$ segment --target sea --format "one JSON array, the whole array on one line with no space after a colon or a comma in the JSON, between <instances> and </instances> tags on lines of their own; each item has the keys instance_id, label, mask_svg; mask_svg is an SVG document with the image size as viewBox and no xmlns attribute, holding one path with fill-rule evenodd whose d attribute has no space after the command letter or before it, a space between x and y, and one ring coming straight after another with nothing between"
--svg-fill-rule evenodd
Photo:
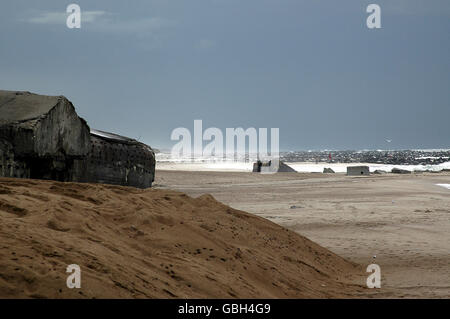
<instances>
[{"instance_id":1,"label":"sea","mask_svg":"<svg viewBox=\"0 0 450 319\"><path fill-rule=\"evenodd\" d=\"M363 165L368 166L371 172L378 170L389 172L394 168L404 169L415 172L450 170L450 149L416 149L412 150L371 150L341 151L337 150L299 151L294 151L280 152L280 159L298 172L322 173L325 168L330 168L337 173L345 173L348 166L354 166ZM173 157L168 151L156 153L157 168L169 170L212 171L222 171L251 172L257 157L253 155L246 154L239 156L232 160L226 160L215 156L187 158Z\"/></svg>"}]
</instances>

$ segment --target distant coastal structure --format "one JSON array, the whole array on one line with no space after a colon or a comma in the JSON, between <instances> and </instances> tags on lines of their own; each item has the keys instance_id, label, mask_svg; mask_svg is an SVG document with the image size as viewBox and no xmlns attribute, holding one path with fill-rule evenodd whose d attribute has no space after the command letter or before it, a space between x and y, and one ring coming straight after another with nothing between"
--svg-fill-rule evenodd
<instances>
[{"instance_id":1,"label":"distant coastal structure","mask_svg":"<svg viewBox=\"0 0 450 319\"><path fill-rule=\"evenodd\" d=\"M350 176L366 176L370 175L370 171L368 166L348 166L347 169L347 175Z\"/></svg>"},{"instance_id":2,"label":"distant coastal structure","mask_svg":"<svg viewBox=\"0 0 450 319\"><path fill-rule=\"evenodd\" d=\"M33 94L29 92L4 91L0 89L0 176L7 177L46 179L61 181L86 182L94 182L146 188L151 186L155 175L155 154L152 148L136 140L111 133L90 129L85 120L78 116L72 103L63 96L48 96Z\"/></svg>"},{"instance_id":3,"label":"distant coastal structure","mask_svg":"<svg viewBox=\"0 0 450 319\"><path fill-rule=\"evenodd\" d=\"M273 163L272 161L264 162L263 162L259 160L257 162L253 163L253 172L261 172L264 167L267 171L274 172L296 172L296 170L295 170L280 160L278 168L274 167Z\"/></svg>"}]
</instances>

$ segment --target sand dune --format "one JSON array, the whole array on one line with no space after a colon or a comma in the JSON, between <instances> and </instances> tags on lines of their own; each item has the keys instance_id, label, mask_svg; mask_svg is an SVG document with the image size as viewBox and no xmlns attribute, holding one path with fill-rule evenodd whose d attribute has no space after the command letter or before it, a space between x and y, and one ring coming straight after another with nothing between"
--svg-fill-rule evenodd
<instances>
[{"instance_id":1,"label":"sand dune","mask_svg":"<svg viewBox=\"0 0 450 319\"><path fill-rule=\"evenodd\" d=\"M211 194L218 200L236 209L243 210L268 219L280 225L305 236L342 257L362 265L377 264L381 267L382 279L382 288L377 290L376 298L450 298L450 190L438 185L450 185L450 172L432 173L419 173L402 175L388 174L363 177L353 177L337 174L300 173L263 175L255 173L167 171L159 170L157 176L155 187L162 189L175 189L195 197L207 193Z\"/></svg>"},{"instance_id":2,"label":"sand dune","mask_svg":"<svg viewBox=\"0 0 450 319\"><path fill-rule=\"evenodd\" d=\"M2 178L0 182L0 298L183 298L236 297L243 298L302 297L353 297L366 294L364 269L332 253L326 249L295 233L265 219L223 205L209 195L193 198L179 192L153 189L145 190L116 186ZM66 285L66 266L77 263L81 268L81 289L69 289Z\"/></svg>"}]
</instances>

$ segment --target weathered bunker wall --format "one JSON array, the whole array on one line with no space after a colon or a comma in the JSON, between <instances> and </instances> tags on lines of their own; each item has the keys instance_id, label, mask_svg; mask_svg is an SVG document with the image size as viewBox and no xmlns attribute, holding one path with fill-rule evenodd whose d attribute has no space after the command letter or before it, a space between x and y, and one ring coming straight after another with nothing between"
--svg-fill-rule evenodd
<instances>
[{"instance_id":1,"label":"weathered bunker wall","mask_svg":"<svg viewBox=\"0 0 450 319\"><path fill-rule=\"evenodd\" d=\"M370 175L369 167L367 166L348 166L347 169L347 175L352 176L365 176Z\"/></svg>"},{"instance_id":2,"label":"weathered bunker wall","mask_svg":"<svg viewBox=\"0 0 450 319\"><path fill-rule=\"evenodd\" d=\"M74 158L83 158L89 153L90 135L89 128L85 121L77 115L71 102L62 96L56 97L41 96L25 92L0 91L0 175L8 177L55 179L58 180L70 180L70 172Z\"/></svg>"},{"instance_id":3,"label":"weathered bunker wall","mask_svg":"<svg viewBox=\"0 0 450 319\"><path fill-rule=\"evenodd\" d=\"M27 92L0 91L0 176L9 177L47 179L62 181L97 182L139 187L143 188L150 187L154 179L155 167L155 156L153 150L148 146L135 140L104 132L96 131L92 133L85 120L78 116L72 103L63 96L55 97L38 95Z\"/></svg>"},{"instance_id":4,"label":"weathered bunker wall","mask_svg":"<svg viewBox=\"0 0 450 319\"><path fill-rule=\"evenodd\" d=\"M95 181L103 183L144 187L142 188L150 187L154 180L155 158L153 150L144 144L132 140L122 141L100 137L92 133L91 138L91 150L86 160L86 181L91 182Z\"/></svg>"}]
</instances>

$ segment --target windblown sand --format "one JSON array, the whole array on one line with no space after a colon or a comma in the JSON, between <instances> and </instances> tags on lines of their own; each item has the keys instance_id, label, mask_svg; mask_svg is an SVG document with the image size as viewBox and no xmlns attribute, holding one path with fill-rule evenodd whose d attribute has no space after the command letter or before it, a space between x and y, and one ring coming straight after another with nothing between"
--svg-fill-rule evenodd
<instances>
[{"instance_id":1,"label":"windblown sand","mask_svg":"<svg viewBox=\"0 0 450 319\"><path fill-rule=\"evenodd\" d=\"M343 257L366 267L374 262L381 267L382 282L381 289L376 289L376 297L411 298L450 298L450 189L440 186L450 184L450 173L422 173L402 175L389 174L364 177L352 177L341 174L301 173L280 173L271 175L239 172L207 172L167 171L159 170L156 176L157 188L170 188L185 192L192 197L207 193L211 194L218 200L236 209L241 209L268 219L291 230L303 235Z\"/></svg>"},{"instance_id":2,"label":"windblown sand","mask_svg":"<svg viewBox=\"0 0 450 319\"><path fill-rule=\"evenodd\" d=\"M354 297L371 295L365 286L365 269L340 257L300 235L270 221L221 204L208 194L193 198L176 191L151 189L145 190L116 186L0 178L0 298L220 298L224 297L251 298L267 298ZM66 285L68 264L78 264L81 268L81 289L69 289Z\"/></svg>"}]
</instances>

